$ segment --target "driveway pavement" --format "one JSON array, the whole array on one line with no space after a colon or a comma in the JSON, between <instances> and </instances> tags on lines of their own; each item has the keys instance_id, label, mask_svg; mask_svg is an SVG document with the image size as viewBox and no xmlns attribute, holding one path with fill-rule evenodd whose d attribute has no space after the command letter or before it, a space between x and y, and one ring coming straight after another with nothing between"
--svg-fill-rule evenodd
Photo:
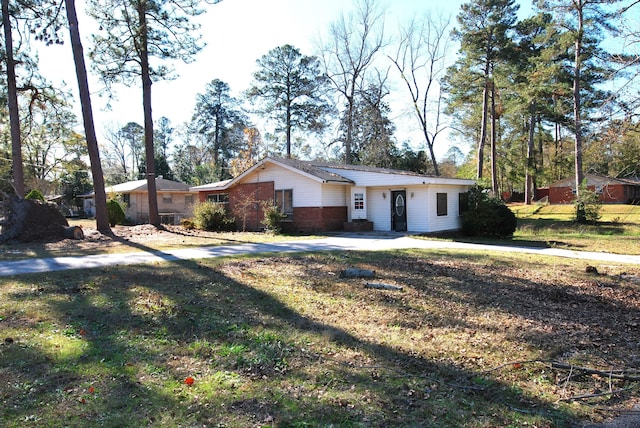
<instances>
[{"instance_id":1,"label":"driveway pavement","mask_svg":"<svg viewBox=\"0 0 640 428\"><path fill-rule=\"evenodd\" d=\"M342 234L319 239L299 240L283 242L247 244L180 249L151 252L136 251L128 253L79 256L0 261L0 276L4 276L65 270L94 268L117 265L128 265L180 260L232 256L245 254L300 252L337 250L374 251L401 249L465 249L483 251L502 251L534 254L606 262L635 264L640 266L640 256L590 252L582 252L552 248L517 247L418 239L400 234L390 233L381 234L373 233L364 233L360 234Z\"/></svg>"}]
</instances>

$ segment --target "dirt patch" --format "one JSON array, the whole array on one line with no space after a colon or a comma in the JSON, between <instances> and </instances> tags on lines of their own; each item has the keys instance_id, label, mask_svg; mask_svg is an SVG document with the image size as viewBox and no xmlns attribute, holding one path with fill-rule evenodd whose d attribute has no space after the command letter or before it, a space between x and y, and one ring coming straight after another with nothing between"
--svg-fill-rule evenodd
<instances>
[{"instance_id":1,"label":"dirt patch","mask_svg":"<svg viewBox=\"0 0 640 428\"><path fill-rule=\"evenodd\" d=\"M76 255L88 255L92 254L158 250L170 248L244 243L253 240L250 234L209 232L200 230L188 230L181 226L165 225L160 228L151 225L119 226L112 227L112 235L101 234L95 227L95 223L87 221L70 221L71 226L80 226L84 233L84 239L80 240L64 238L60 235L51 235L45 240L36 240L29 242L16 242L0 245L0 257L4 259L32 257L42 257Z\"/></svg>"}]
</instances>

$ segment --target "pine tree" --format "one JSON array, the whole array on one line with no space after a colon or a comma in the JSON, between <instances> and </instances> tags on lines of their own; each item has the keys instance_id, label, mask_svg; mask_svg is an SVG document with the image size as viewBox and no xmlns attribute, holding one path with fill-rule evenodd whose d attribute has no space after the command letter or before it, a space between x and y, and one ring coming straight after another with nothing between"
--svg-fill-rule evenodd
<instances>
[{"instance_id":1,"label":"pine tree","mask_svg":"<svg viewBox=\"0 0 640 428\"><path fill-rule=\"evenodd\" d=\"M190 127L203 138L212 155L212 160L215 165L221 168L227 168L229 162L241 148L242 140L244 135L242 131L247 127L248 119L240 107L240 101L231 95L230 86L217 78L206 84L205 92L196 96L196 104ZM228 178L225 173L225 177L219 177L219 179Z\"/></svg>"},{"instance_id":2,"label":"pine tree","mask_svg":"<svg viewBox=\"0 0 640 428\"><path fill-rule=\"evenodd\" d=\"M273 49L257 61L258 69L253 75L254 82L246 94L250 99L258 101L258 112L276 121L278 132L284 132L285 136L287 158L291 158L292 134L295 130L321 132L327 127L325 117L331 110L331 105L327 99L328 79L321 70L319 60L315 57L302 55L298 49L289 44Z\"/></svg>"},{"instance_id":3,"label":"pine tree","mask_svg":"<svg viewBox=\"0 0 640 428\"><path fill-rule=\"evenodd\" d=\"M190 19L203 13L196 0L135 0L129 1L107 0L92 0L90 13L100 24L100 32L94 36L94 47L91 54L95 67L108 87L116 83L130 84L138 81L142 86L143 100L146 174L149 199L149 223L157 226L161 225L157 201L153 120L152 113L152 83L157 80L172 78L172 71L168 63L172 60L181 60L189 63L202 46L197 33L199 26ZM157 60L156 65L152 65L152 60Z\"/></svg>"},{"instance_id":4,"label":"pine tree","mask_svg":"<svg viewBox=\"0 0 640 428\"><path fill-rule=\"evenodd\" d=\"M494 74L496 67L508 54L511 42L511 33L515 24L518 7L513 0L477 0L461 5L461 11L457 17L459 27L453 33L454 38L460 41L459 59L449 72L454 76L448 79L448 88L452 89L456 85L462 85L455 88L462 93L449 93L452 97L450 103L464 103L469 100L470 91L477 93L481 90L481 109L480 128L477 147L477 162L476 175L478 179L482 179L484 167L484 151L489 129L490 117L496 119L496 113L490 110L497 95ZM492 151L495 151L495 125L491 137ZM495 169L491 168L494 172L492 179L494 193L496 189Z\"/></svg>"},{"instance_id":5,"label":"pine tree","mask_svg":"<svg viewBox=\"0 0 640 428\"><path fill-rule=\"evenodd\" d=\"M575 155L574 159L576 198L580 198L580 184L584 181L583 160L584 121L585 111L591 106L585 105L585 89L591 89L592 100L602 99L602 94L596 94L592 86L585 88L585 83L592 85L605 78L598 60L606 57L598 46L601 39L603 31L616 31L610 24L611 14L606 11L621 0L549 0L538 3L541 9L553 11L558 27L564 30L565 40L571 43L573 52L572 75L574 150Z\"/></svg>"}]
</instances>

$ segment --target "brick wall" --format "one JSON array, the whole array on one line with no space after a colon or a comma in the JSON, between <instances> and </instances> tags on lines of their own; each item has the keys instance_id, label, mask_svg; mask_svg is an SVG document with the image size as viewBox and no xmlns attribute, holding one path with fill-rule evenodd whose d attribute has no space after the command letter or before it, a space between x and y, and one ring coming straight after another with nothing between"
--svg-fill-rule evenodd
<instances>
[{"instance_id":1,"label":"brick wall","mask_svg":"<svg viewBox=\"0 0 640 428\"><path fill-rule=\"evenodd\" d=\"M228 211L230 216L234 217L238 230L256 231L260 230L264 227L261 223L264 217L261 202L274 199L274 182L263 182L261 183L252 183L240 184L230 189L219 191L208 191L199 193L199 199L201 202L207 200L208 195L217 194L229 194L229 200Z\"/></svg>"},{"instance_id":2,"label":"brick wall","mask_svg":"<svg viewBox=\"0 0 640 428\"><path fill-rule=\"evenodd\" d=\"M283 224L283 229L288 232L295 232L310 233L342 230L344 224L347 220L347 207L294 207L293 221L288 224Z\"/></svg>"},{"instance_id":3,"label":"brick wall","mask_svg":"<svg viewBox=\"0 0 640 428\"><path fill-rule=\"evenodd\" d=\"M625 185L611 184L604 187L603 191L599 195L599 200L604 203L626 203L629 199L628 195L625 194ZM575 195L570 187L551 187L549 190L549 203L554 204L565 204L572 203L575 199ZM595 191L595 186L588 186L588 190Z\"/></svg>"},{"instance_id":4,"label":"brick wall","mask_svg":"<svg viewBox=\"0 0 640 428\"><path fill-rule=\"evenodd\" d=\"M230 189L229 195L230 211L235 218L239 230L257 231L265 228L262 224L264 217L264 213L262 207L262 202L273 200L274 196L274 182L263 182L259 183L252 183L240 184Z\"/></svg>"},{"instance_id":5,"label":"brick wall","mask_svg":"<svg viewBox=\"0 0 640 428\"><path fill-rule=\"evenodd\" d=\"M240 184L224 191L214 191L200 192L199 201L205 201L208 195L224 193L229 195L228 213L234 217L239 230L255 231L263 229L262 221L264 217L261 202L274 199L274 182L262 182L260 183L252 183ZM344 224L347 220L347 207L294 207L293 219L282 223L282 230L289 233L310 233L342 230Z\"/></svg>"}]
</instances>

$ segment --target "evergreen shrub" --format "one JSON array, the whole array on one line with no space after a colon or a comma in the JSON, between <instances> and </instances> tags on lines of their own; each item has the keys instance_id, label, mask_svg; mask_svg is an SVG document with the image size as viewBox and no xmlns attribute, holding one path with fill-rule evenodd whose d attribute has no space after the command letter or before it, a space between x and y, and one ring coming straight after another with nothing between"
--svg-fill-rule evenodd
<instances>
[{"instance_id":1,"label":"evergreen shrub","mask_svg":"<svg viewBox=\"0 0 640 428\"><path fill-rule=\"evenodd\" d=\"M276 234L279 234L281 231L281 222L286 218L286 214L282 213L279 207L275 203L274 201L263 202L262 206L264 217L262 223L265 227L265 232Z\"/></svg>"},{"instance_id":2,"label":"evergreen shrub","mask_svg":"<svg viewBox=\"0 0 640 428\"><path fill-rule=\"evenodd\" d=\"M108 220L111 227L124 224L125 218L125 212L122 206L118 200L114 199L110 199L107 203L107 208Z\"/></svg>"},{"instance_id":3,"label":"evergreen shrub","mask_svg":"<svg viewBox=\"0 0 640 428\"><path fill-rule=\"evenodd\" d=\"M480 186L476 186L467 192L466 197L466 205L461 216L462 222L462 231L464 235L469 236L496 238L508 238L512 236L516 229L517 225L517 219L515 215L505 204L501 199L492 196Z\"/></svg>"},{"instance_id":4,"label":"evergreen shrub","mask_svg":"<svg viewBox=\"0 0 640 428\"><path fill-rule=\"evenodd\" d=\"M211 231L232 231L236 230L235 219L228 217L224 204L208 201L198 203L194 207L194 214L193 223L197 229Z\"/></svg>"}]
</instances>

